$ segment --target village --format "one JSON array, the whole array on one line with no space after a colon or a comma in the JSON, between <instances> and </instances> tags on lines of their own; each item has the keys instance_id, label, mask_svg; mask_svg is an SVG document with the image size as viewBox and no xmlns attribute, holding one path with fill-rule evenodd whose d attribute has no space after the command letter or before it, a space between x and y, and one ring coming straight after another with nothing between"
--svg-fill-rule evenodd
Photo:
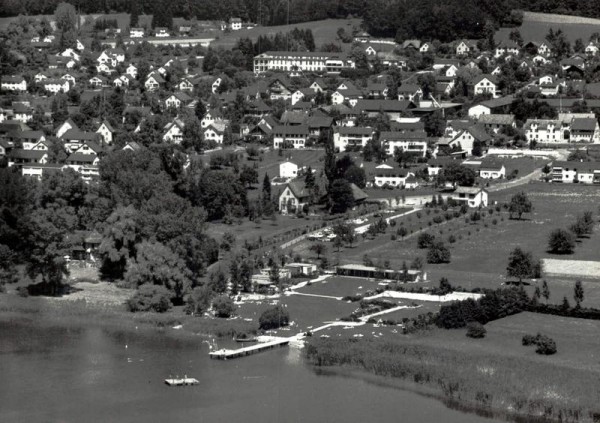
<instances>
[{"instance_id":1,"label":"village","mask_svg":"<svg viewBox=\"0 0 600 423\"><path fill-rule=\"evenodd\" d=\"M522 371L528 361L564 372L585 368L600 371L592 353L598 342L587 332L574 339L574 326L598 324L600 264L597 260L600 184L600 25L577 38L555 26L531 39L525 26L537 15L521 13L512 25L486 28L479 39L394 38L369 33L369 23L354 16L289 24L274 26L234 15L220 21L139 12L83 15L69 3L59 3L53 15L12 17L0 24L0 312L74 306L83 321L87 308L107 310L113 319L150 323L161 329L227 338L224 349L209 342L211 358L232 359L288 345L305 349L307 361L320 365L356 364L342 352L349 346L382 360L377 374L389 376L387 348L369 341L408 342L416 348L436 348L441 343L461 357L470 354L517 360ZM579 407L570 385L564 388L560 412L598 415L586 398ZM473 407L489 407L476 388L462 387ZM531 404L532 415L556 418L559 408L550 410ZM446 399L459 401L456 392L444 392ZM170 378L168 384L185 385L184 379ZM423 371L437 381L437 369ZM456 357L456 369L469 365Z\"/></svg>"}]
</instances>

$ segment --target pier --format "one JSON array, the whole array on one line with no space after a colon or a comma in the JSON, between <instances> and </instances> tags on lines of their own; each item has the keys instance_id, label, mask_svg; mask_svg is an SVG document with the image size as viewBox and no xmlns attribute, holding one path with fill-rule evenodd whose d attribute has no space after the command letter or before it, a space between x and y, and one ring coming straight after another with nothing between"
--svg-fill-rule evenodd
<instances>
[{"instance_id":1,"label":"pier","mask_svg":"<svg viewBox=\"0 0 600 423\"><path fill-rule=\"evenodd\" d=\"M222 349L215 351L209 353L210 358L224 360L242 357L254 354L260 352L278 347L287 346L290 341L289 337L276 340L258 344L238 349Z\"/></svg>"}]
</instances>

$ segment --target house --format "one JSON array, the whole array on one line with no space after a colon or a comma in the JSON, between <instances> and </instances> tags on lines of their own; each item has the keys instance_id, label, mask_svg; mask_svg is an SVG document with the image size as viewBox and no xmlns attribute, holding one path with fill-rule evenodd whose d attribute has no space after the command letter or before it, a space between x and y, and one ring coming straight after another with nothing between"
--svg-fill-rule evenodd
<instances>
[{"instance_id":1,"label":"house","mask_svg":"<svg viewBox=\"0 0 600 423\"><path fill-rule=\"evenodd\" d=\"M495 99L487 100L480 103L469 108L468 113L469 117L479 118L481 115L488 114L507 112L514 101L514 96L506 96Z\"/></svg>"},{"instance_id":2,"label":"house","mask_svg":"<svg viewBox=\"0 0 600 423\"><path fill-rule=\"evenodd\" d=\"M288 183L283 191L278 198L279 210L281 214L293 214L299 211L303 211L309 205L311 196L303 181L293 181Z\"/></svg>"},{"instance_id":3,"label":"house","mask_svg":"<svg viewBox=\"0 0 600 423\"><path fill-rule=\"evenodd\" d=\"M398 95L398 100L408 100L416 103L423 97L423 93L420 86L416 84L403 84L397 89Z\"/></svg>"},{"instance_id":4,"label":"house","mask_svg":"<svg viewBox=\"0 0 600 423\"><path fill-rule=\"evenodd\" d=\"M333 118L327 116L313 115L306 120L306 124L309 129L309 135L312 137L318 138L323 131L329 131L333 124Z\"/></svg>"},{"instance_id":5,"label":"house","mask_svg":"<svg viewBox=\"0 0 600 423\"><path fill-rule=\"evenodd\" d=\"M17 103L13 103L12 109L13 111L13 119L25 123L30 122L33 118L33 112L32 108L27 104L19 102Z\"/></svg>"},{"instance_id":6,"label":"house","mask_svg":"<svg viewBox=\"0 0 600 423\"><path fill-rule=\"evenodd\" d=\"M126 69L125 73L128 75L130 75L133 79L137 78L138 70L138 68L133 64L129 64L129 65Z\"/></svg>"},{"instance_id":7,"label":"house","mask_svg":"<svg viewBox=\"0 0 600 423\"><path fill-rule=\"evenodd\" d=\"M19 165L26 164L46 164L48 161L48 152L43 150L26 150L17 148L13 148L8 155L9 166Z\"/></svg>"},{"instance_id":8,"label":"house","mask_svg":"<svg viewBox=\"0 0 600 423\"><path fill-rule=\"evenodd\" d=\"M286 148L303 149L309 136L309 129L307 125L296 125L290 126L278 125L273 130L273 148Z\"/></svg>"},{"instance_id":9,"label":"house","mask_svg":"<svg viewBox=\"0 0 600 423\"><path fill-rule=\"evenodd\" d=\"M533 142L540 143L565 143L565 131L560 120L529 119L528 118L523 128L525 132L526 139L529 144Z\"/></svg>"},{"instance_id":10,"label":"house","mask_svg":"<svg viewBox=\"0 0 600 423\"><path fill-rule=\"evenodd\" d=\"M279 166L279 176L282 178L288 178L292 179L298 176L298 172L299 168L298 165L289 161L288 161L281 163Z\"/></svg>"},{"instance_id":11,"label":"house","mask_svg":"<svg viewBox=\"0 0 600 423\"><path fill-rule=\"evenodd\" d=\"M318 268L316 264L310 263L299 263L293 262L295 263L288 263L283 267L289 271L292 277L299 276L311 276L316 274Z\"/></svg>"},{"instance_id":12,"label":"house","mask_svg":"<svg viewBox=\"0 0 600 423\"><path fill-rule=\"evenodd\" d=\"M374 186L379 187L405 187L406 181L410 176L414 177L415 175L407 169L401 168L391 168L378 166L373 172L374 177L373 182Z\"/></svg>"},{"instance_id":13,"label":"house","mask_svg":"<svg viewBox=\"0 0 600 423\"><path fill-rule=\"evenodd\" d=\"M487 207L488 203L488 192L484 188L478 187L470 187L458 186L451 196L453 200L460 204L466 204L468 207L473 208Z\"/></svg>"},{"instance_id":14,"label":"house","mask_svg":"<svg viewBox=\"0 0 600 423\"><path fill-rule=\"evenodd\" d=\"M474 40L460 40L456 45L455 51L457 56L461 56L468 55L477 51L478 50L477 46L477 42Z\"/></svg>"},{"instance_id":15,"label":"house","mask_svg":"<svg viewBox=\"0 0 600 423\"><path fill-rule=\"evenodd\" d=\"M595 56L598 52L600 49L598 42L594 41L590 41L588 45L586 46L584 52L585 50L586 55L591 56Z\"/></svg>"},{"instance_id":16,"label":"house","mask_svg":"<svg viewBox=\"0 0 600 423\"><path fill-rule=\"evenodd\" d=\"M496 134L505 129L511 127L516 129L516 120L514 115L510 114L484 114L479 117L478 121L488 132Z\"/></svg>"},{"instance_id":17,"label":"house","mask_svg":"<svg viewBox=\"0 0 600 423\"><path fill-rule=\"evenodd\" d=\"M178 144L183 140L183 135L184 123L180 120L178 118L174 118L172 121L167 124L164 128L163 141L168 142L173 142Z\"/></svg>"},{"instance_id":18,"label":"house","mask_svg":"<svg viewBox=\"0 0 600 423\"><path fill-rule=\"evenodd\" d=\"M566 161L557 161L553 163L552 172L552 181L562 183L573 183L596 184L600 184L600 162L588 162Z\"/></svg>"},{"instance_id":19,"label":"house","mask_svg":"<svg viewBox=\"0 0 600 423\"><path fill-rule=\"evenodd\" d=\"M131 28L130 31L130 35L129 33L130 38L140 38L144 37L144 30L145 29L136 27L137 28Z\"/></svg>"},{"instance_id":20,"label":"house","mask_svg":"<svg viewBox=\"0 0 600 423\"><path fill-rule=\"evenodd\" d=\"M364 279L377 279L400 280L404 280L407 282L419 282L427 280L427 274L420 270L409 269L405 272L392 269L387 269L379 267L366 266L361 264L344 264L336 267L336 274L340 276L349 277L358 277Z\"/></svg>"},{"instance_id":21,"label":"house","mask_svg":"<svg viewBox=\"0 0 600 423\"><path fill-rule=\"evenodd\" d=\"M76 84L76 78L73 74L69 73L66 73L59 78L62 79L69 81L74 87Z\"/></svg>"},{"instance_id":22,"label":"house","mask_svg":"<svg viewBox=\"0 0 600 423\"><path fill-rule=\"evenodd\" d=\"M60 164L48 163L40 164L42 163L29 163L27 164L20 164L21 172L22 176L27 177L34 178L41 182L44 175L48 175L53 173L60 172L63 170L64 165Z\"/></svg>"},{"instance_id":23,"label":"house","mask_svg":"<svg viewBox=\"0 0 600 423\"><path fill-rule=\"evenodd\" d=\"M1 83L1 89L5 91L16 91L23 92L27 91L27 83L25 79L21 76L2 76Z\"/></svg>"},{"instance_id":24,"label":"house","mask_svg":"<svg viewBox=\"0 0 600 423\"><path fill-rule=\"evenodd\" d=\"M223 117L221 113L218 109L211 109L206 112L202 119L200 123L202 128L205 128L214 123L218 121L223 120Z\"/></svg>"},{"instance_id":25,"label":"house","mask_svg":"<svg viewBox=\"0 0 600 423\"><path fill-rule=\"evenodd\" d=\"M319 78L318 78L308 87L313 90L315 94L318 92L323 92L327 91L327 85L323 79Z\"/></svg>"},{"instance_id":26,"label":"house","mask_svg":"<svg viewBox=\"0 0 600 423\"><path fill-rule=\"evenodd\" d=\"M170 37L170 33L169 33L167 28L161 27L156 27L155 30L154 36L160 38L165 38Z\"/></svg>"},{"instance_id":27,"label":"house","mask_svg":"<svg viewBox=\"0 0 600 423\"><path fill-rule=\"evenodd\" d=\"M188 78L182 78L177 85L178 89L181 91L185 91L192 92L194 88L194 83Z\"/></svg>"},{"instance_id":28,"label":"house","mask_svg":"<svg viewBox=\"0 0 600 423\"><path fill-rule=\"evenodd\" d=\"M61 138L68 130L73 129L79 129L76 124L75 124L71 118L68 118L68 119L57 127L56 132L55 134L57 138Z\"/></svg>"},{"instance_id":29,"label":"house","mask_svg":"<svg viewBox=\"0 0 600 423\"><path fill-rule=\"evenodd\" d=\"M27 130L16 132L13 139L25 150L30 150L34 149L39 150L48 150L50 143L46 143L46 138L43 131L38 131Z\"/></svg>"},{"instance_id":30,"label":"house","mask_svg":"<svg viewBox=\"0 0 600 423\"><path fill-rule=\"evenodd\" d=\"M89 79L88 81L90 85L90 86L99 88L104 86L107 85L107 81L104 77L97 75Z\"/></svg>"},{"instance_id":31,"label":"house","mask_svg":"<svg viewBox=\"0 0 600 423\"><path fill-rule=\"evenodd\" d=\"M153 91L159 89L163 84L164 86L165 81L162 77L158 72L154 72L147 76L145 83L144 81L144 85L147 91Z\"/></svg>"},{"instance_id":32,"label":"house","mask_svg":"<svg viewBox=\"0 0 600 423\"><path fill-rule=\"evenodd\" d=\"M511 40L506 40L499 43L495 50L494 57L497 59L504 55L508 55L517 56L520 54L520 49L519 45L515 42Z\"/></svg>"},{"instance_id":33,"label":"house","mask_svg":"<svg viewBox=\"0 0 600 423\"><path fill-rule=\"evenodd\" d=\"M498 82L495 76L491 75L482 74L477 77L472 83L473 87L473 94L476 95L492 94L492 98L496 98L501 97L497 88Z\"/></svg>"},{"instance_id":34,"label":"house","mask_svg":"<svg viewBox=\"0 0 600 423\"><path fill-rule=\"evenodd\" d=\"M227 127L227 121L216 121L206 127L203 131L204 139L208 141L213 141L218 144L223 144L224 140L225 131Z\"/></svg>"},{"instance_id":35,"label":"house","mask_svg":"<svg viewBox=\"0 0 600 423\"><path fill-rule=\"evenodd\" d=\"M381 83L369 82L366 87L364 91L368 99L369 98L379 98L383 99L387 97L389 89L385 83Z\"/></svg>"},{"instance_id":36,"label":"house","mask_svg":"<svg viewBox=\"0 0 600 423\"><path fill-rule=\"evenodd\" d=\"M471 125L466 129L459 131L450 141L449 147L462 151L469 155L473 154L473 148L476 142L483 146L488 144L491 140L491 138L480 125Z\"/></svg>"},{"instance_id":37,"label":"house","mask_svg":"<svg viewBox=\"0 0 600 423\"><path fill-rule=\"evenodd\" d=\"M94 154L87 154L75 152L66 159L66 167L70 168L80 174L83 180L87 182L99 178L99 167L100 159L98 155Z\"/></svg>"},{"instance_id":38,"label":"house","mask_svg":"<svg viewBox=\"0 0 600 423\"><path fill-rule=\"evenodd\" d=\"M181 92L176 92L170 96L165 100L165 104L167 108L180 108L181 106L185 106L189 104L193 100L190 96L185 93Z\"/></svg>"},{"instance_id":39,"label":"house","mask_svg":"<svg viewBox=\"0 0 600 423\"><path fill-rule=\"evenodd\" d=\"M43 81L42 84L43 88L47 91L55 94L59 92L63 92L65 93L69 91L70 85L69 81L62 79L58 79L50 78Z\"/></svg>"},{"instance_id":40,"label":"house","mask_svg":"<svg viewBox=\"0 0 600 423\"><path fill-rule=\"evenodd\" d=\"M429 160L427 164L427 173L430 179L436 176L446 167L451 163L455 163L455 159L448 157L441 157L435 158Z\"/></svg>"},{"instance_id":41,"label":"house","mask_svg":"<svg viewBox=\"0 0 600 423\"><path fill-rule=\"evenodd\" d=\"M428 42L424 42L419 48L419 52L422 53L427 53L432 52L434 51L434 47L432 43Z\"/></svg>"},{"instance_id":42,"label":"house","mask_svg":"<svg viewBox=\"0 0 600 423\"><path fill-rule=\"evenodd\" d=\"M395 150L397 148L407 153L409 153L418 157L425 157L427 150L427 136L425 132L400 132L382 131L379 138L383 147L387 152L388 155L394 155Z\"/></svg>"},{"instance_id":43,"label":"house","mask_svg":"<svg viewBox=\"0 0 600 423\"><path fill-rule=\"evenodd\" d=\"M353 108L357 104L358 100L363 98L363 94L362 91L354 88L349 88L347 89L339 89L332 94L331 98L332 104L337 105L344 103L346 100Z\"/></svg>"},{"instance_id":44,"label":"house","mask_svg":"<svg viewBox=\"0 0 600 423\"><path fill-rule=\"evenodd\" d=\"M292 93L291 98L291 104L294 105L305 98L309 98L313 96L314 95L314 91L309 88L305 88L307 89L299 89Z\"/></svg>"},{"instance_id":45,"label":"house","mask_svg":"<svg viewBox=\"0 0 600 423\"><path fill-rule=\"evenodd\" d=\"M368 99L359 99L351 111L357 116L363 113L369 117L377 117L381 112L386 113L390 120L397 121L408 111L416 107L414 103L408 100L390 100Z\"/></svg>"},{"instance_id":46,"label":"house","mask_svg":"<svg viewBox=\"0 0 600 423\"><path fill-rule=\"evenodd\" d=\"M575 143L600 143L600 129L597 118L593 117L594 118L574 118L571 123L569 141Z\"/></svg>"},{"instance_id":47,"label":"house","mask_svg":"<svg viewBox=\"0 0 600 423\"><path fill-rule=\"evenodd\" d=\"M334 127L333 136L334 147L337 151L342 152L349 150L354 150L364 148L368 142L372 139L374 132L373 128L369 127L344 126Z\"/></svg>"},{"instance_id":48,"label":"house","mask_svg":"<svg viewBox=\"0 0 600 423\"><path fill-rule=\"evenodd\" d=\"M504 164L498 161L491 159L484 159L481 163L479 170L479 176L484 179L500 179L506 177L506 170Z\"/></svg>"},{"instance_id":49,"label":"house","mask_svg":"<svg viewBox=\"0 0 600 423\"><path fill-rule=\"evenodd\" d=\"M72 128L63 133L60 138L64 141L64 147L67 152L72 153L76 151L85 143L90 141L95 142L99 142L102 138L101 134L93 132L88 132L82 131L77 128Z\"/></svg>"},{"instance_id":50,"label":"house","mask_svg":"<svg viewBox=\"0 0 600 423\"><path fill-rule=\"evenodd\" d=\"M108 121L104 120L96 131L96 133L100 134L101 135L104 142L104 143L109 145L112 144L113 139L113 135L115 131L112 127Z\"/></svg>"},{"instance_id":51,"label":"house","mask_svg":"<svg viewBox=\"0 0 600 423\"><path fill-rule=\"evenodd\" d=\"M271 100L275 100L279 99L288 100L292 98L291 83L285 78L277 77L271 81L267 89Z\"/></svg>"},{"instance_id":52,"label":"house","mask_svg":"<svg viewBox=\"0 0 600 423\"><path fill-rule=\"evenodd\" d=\"M229 22L229 26L232 31L234 31L242 29L242 22L241 18L236 18L232 17Z\"/></svg>"}]
</instances>

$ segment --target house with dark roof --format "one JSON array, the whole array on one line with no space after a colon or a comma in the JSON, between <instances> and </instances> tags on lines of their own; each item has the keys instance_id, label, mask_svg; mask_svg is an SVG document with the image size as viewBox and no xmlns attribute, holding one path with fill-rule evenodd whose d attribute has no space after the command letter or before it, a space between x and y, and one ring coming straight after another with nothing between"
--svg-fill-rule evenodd
<instances>
[{"instance_id":1,"label":"house with dark roof","mask_svg":"<svg viewBox=\"0 0 600 423\"><path fill-rule=\"evenodd\" d=\"M385 187L395 187L399 188L405 186L407 180L410 176L415 177L414 173L404 168L398 168L380 167L378 166L373 172L373 185L380 188Z\"/></svg>"},{"instance_id":2,"label":"house with dark roof","mask_svg":"<svg viewBox=\"0 0 600 423\"><path fill-rule=\"evenodd\" d=\"M510 114L484 114L479 117L478 123L482 125L490 133L497 133L509 127L516 128L516 120L514 115Z\"/></svg>"},{"instance_id":3,"label":"house with dark roof","mask_svg":"<svg viewBox=\"0 0 600 423\"><path fill-rule=\"evenodd\" d=\"M278 125L273 130L273 148L288 148L301 149L305 148L308 139L310 135L308 125L295 125L291 126L287 125Z\"/></svg>"},{"instance_id":4,"label":"house with dark roof","mask_svg":"<svg viewBox=\"0 0 600 423\"><path fill-rule=\"evenodd\" d=\"M470 187L458 186L452 195L453 200L460 204L465 204L471 208L487 207L488 203L488 192L484 188L478 187Z\"/></svg>"},{"instance_id":5,"label":"house with dark roof","mask_svg":"<svg viewBox=\"0 0 600 423\"><path fill-rule=\"evenodd\" d=\"M504 164L500 161L493 159L483 159L479 167L479 176L484 179L500 179L506 177L506 170Z\"/></svg>"},{"instance_id":6,"label":"house with dark roof","mask_svg":"<svg viewBox=\"0 0 600 423\"><path fill-rule=\"evenodd\" d=\"M571 123L569 142L580 143L600 143L600 127L596 118L574 118Z\"/></svg>"},{"instance_id":7,"label":"house with dark roof","mask_svg":"<svg viewBox=\"0 0 600 423\"><path fill-rule=\"evenodd\" d=\"M406 112L416 107L414 103L408 100L391 100L369 99L359 99L356 104L352 109L352 112L357 116L361 114L365 114L369 117L377 117L380 112L386 113L391 120L397 120Z\"/></svg>"},{"instance_id":8,"label":"house with dark roof","mask_svg":"<svg viewBox=\"0 0 600 423\"><path fill-rule=\"evenodd\" d=\"M77 128L72 128L63 133L60 138L65 141L64 148L69 152L74 152L82 146L85 142L92 141L97 142L101 142L102 137L99 133L82 131Z\"/></svg>"},{"instance_id":9,"label":"house with dark roof","mask_svg":"<svg viewBox=\"0 0 600 423\"><path fill-rule=\"evenodd\" d=\"M9 166L25 164L43 164L47 163L48 159L48 152L41 150L27 150L15 148L8 154L9 160Z\"/></svg>"},{"instance_id":10,"label":"house with dark roof","mask_svg":"<svg viewBox=\"0 0 600 423\"><path fill-rule=\"evenodd\" d=\"M304 181L296 180L288 183L280 195L278 201L280 214L293 214L303 210L303 209L309 206L311 195L310 191L306 188Z\"/></svg>"},{"instance_id":11,"label":"house with dark roof","mask_svg":"<svg viewBox=\"0 0 600 423\"><path fill-rule=\"evenodd\" d=\"M472 83L473 89L473 95L479 95L490 94L493 98L497 98L501 96L497 87L498 86L498 82L497 78L493 75L487 74L482 74L477 77Z\"/></svg>"}]
</instances>

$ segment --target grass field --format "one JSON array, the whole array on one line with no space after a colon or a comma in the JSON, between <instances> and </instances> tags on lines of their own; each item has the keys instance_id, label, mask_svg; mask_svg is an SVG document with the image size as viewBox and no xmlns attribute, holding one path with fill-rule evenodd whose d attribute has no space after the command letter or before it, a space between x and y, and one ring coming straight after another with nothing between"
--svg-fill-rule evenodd
<instances>
[{"instance_id":1,"label":"grass field","mask_svg":"<svg viewBox=\"0 0 600 423\"><path fill-rule=\"evenodd\" d=\"M524 40L543 41L550 28L554 30L561 29L572 45L577 38L581 38L585 43L589 39L590 35L600 31L600 20L596 19L574 16L528 12L524 12L523 24L518 28ZM496 34L496 40L499 41L507 40L511 30L510 28L501 28Z\"/></svg>"},{"instance_id":2,"label":"grass field","mask_svg":"<svg viewBox=\"0 0 600 423\"><path fill-rule=\"evenodd\" d=\"M229 48L233 47L240 38L249 38L255 42L260 35L273 36L279 32L287 33L295 28L302 29L308 29L312 30L316 46L318 47L323 44L334 42L339 44L343 48L350 48L350 44L343 44L337 40L337 31L340 27L351 33L354 27L359 27L361 23L361 19L329 19L327 20L317 21L286 25L266 27L259 27L229 32L216 33L218 37L211 45L213 47L220 47Z\"/></svg>"}]
</instances>

